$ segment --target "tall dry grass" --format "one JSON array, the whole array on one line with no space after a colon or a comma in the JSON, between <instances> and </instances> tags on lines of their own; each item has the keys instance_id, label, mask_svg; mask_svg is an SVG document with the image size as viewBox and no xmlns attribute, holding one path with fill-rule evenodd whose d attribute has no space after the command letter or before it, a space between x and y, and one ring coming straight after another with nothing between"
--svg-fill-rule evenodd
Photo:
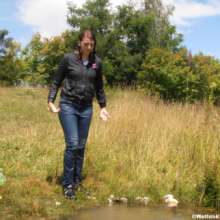
<instances>
[{"instance_id":1,"label":"tall dry grass","mask_svg":"<svg viewBox=\"0 0 220 220\"><path fill-rule=\"evenodd\" d=\"M214 192L218 188L219 176L219 156L220 140L219 136L220 126L219 110L211 105L206 104L166 104L159 100L145 97L137 92L127 91L119 91L115 97L112 97L109 107L112 117L108 123L103 123L98 120L94 120L92 126L88 149L86 169L87 173L102 185L104 192L123 194L133 197L140 194L149 194L156 199L169 192L174 193L184 201L201 200L204 194L206 179L211 175L215 174L214 180L218 182L211 182Z\"/></svg>"},{"instance_id":2,"label":"tall dry grass","mask_svg":"<svg viewBox=\"0 0 220 220\"><path fill-rule=\"evenodd\" d=\"M85 177L84 186L92 195L96 196L97 201L88 199L85 193L79 193L77 202L68 201L63 198L61 187L55 182L62 173L62 167L64 144L63 134L56 114L48 112L46 103L47 90L41 89L0 88L0 166L7 178L7 184L0 186L0 195L4 198L0 199L0 216L16 216L20 218L30 216L56 216L69 214L75 209L96 204L105 201L110 194L123 195L132 199L137 196L145 195L150 196L155 203L166 193L173 193L181 201L196 202L207 205L215 205L220 191L219 153L220 143L220 115L219 109L208 104L186 104L164 103L159 99L147 97L140 92L125 90L107 90L108 108L112 118L106 123L100 120L98 116L99 111L98 105L94 103L94 114L87 144L84 172ZM60 201L61 205L57 208L56 201Z\"/></svg>"}]
</instances>

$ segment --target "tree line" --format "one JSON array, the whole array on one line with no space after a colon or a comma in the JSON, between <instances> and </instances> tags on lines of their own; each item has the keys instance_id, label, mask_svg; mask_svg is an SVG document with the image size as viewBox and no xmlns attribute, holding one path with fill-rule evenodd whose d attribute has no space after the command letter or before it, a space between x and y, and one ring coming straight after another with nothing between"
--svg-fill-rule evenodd
<instances>
[{"instance_id":1,"label":"tree line","mask_svg":"<svg viewBox=\"0 0 220 220\"><path fill-rule=\"evenodd\" d=\"M97 53L103 61L103 69L106 84L112 87L117 86L125 87L140 88L150 95L156 95L164 99L169 100L187 101L206 100L217 103L220 96L220 64L219 60L211 56L207 56L201 53L193 55L182 45L183 41L183 36L177 32L176 27L169 22L169 18L173 10L172 6L164 6L160 0L143 0L141 6L137 7L132 2L119 6L114 10L111 8L109 0L87 0L85 4L80 7L70 3L68 5L68 10L67 21L71 26L73 30L67 30L58 36L50 38L44 38L37 32L23 49L16 41L8 37L8 30L0 30L0 83L6 85L49 85L61 58L64 54L73 50L77 46L79 31L86 28L94 30L97 40Z\"/></svg>"}]
</instances>

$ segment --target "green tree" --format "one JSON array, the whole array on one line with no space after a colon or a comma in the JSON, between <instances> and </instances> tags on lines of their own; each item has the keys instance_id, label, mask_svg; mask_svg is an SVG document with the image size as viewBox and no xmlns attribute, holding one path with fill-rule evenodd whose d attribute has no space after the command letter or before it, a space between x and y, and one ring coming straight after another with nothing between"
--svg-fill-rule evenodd
<instances>
[{"instance_id":1,"label":"green tree","mask_svg":"<svg viewBox=\"0 0 220 220\"><path fill-rule=\"evenodd\" d=\"M191 63L192 69L196 77L194 84L197 89L198 93L197 91L196 98L199 99L205 99L219 104L220 96L220 61L211 56L206 56L201 53L194 56Z\"/></svg>"},{"instance_id":2,"label":"green tree","mask_svg":"<svg viewBox=\"0 0 220 220\"><path fill-rule=\"evenodd\" d=\"M169 17L172 15L174 8L173 6L165 6L162 2L161 0L144 0L144 5L143 10L146 15L151 15L153 18L153 23L151 31L149 40L151 44L151 47L167 48L173 51L176 51L179 47L183 39L183 38L182 34L178 33L177 34L176 27L169 22Z\"/></svg>"},{"instance_id":3,"label":"green tree","mask_svg":"<svg viewBox=\"0 0 220 220\"><path fill-rule=\"evenodd\" d=\"M12 43L12 38L6 37L8 35L8 31L6 30L0 30L0 57L2 60L7 52L7 48L10 47L11 41Z\"/></svg>"},{"instance_id":4,"label":"green tree","mask_svg":"<svg viewBox=\"0 0 220 220\"><path fill-rule=\"evenodd\" d=\"M41 71L42 76L43 74L44 82L48 84L51 80L55 71L56 71L58 65L61 59L65 53L72 51L74 46L75 46L77 38L76 37L73 33L67 31L59 36L53 37L49 39L45 39L43 47L40 53L43 58L43 59L40 65Z\"/></svg>"},{"instance_id":5,"label":"green tree","mask_svg":"<svg viewBox=\"0 0 220 220\"><path fill-rule=\"evenodd\" d=\"M149 50L147 54L143 63L142 68L138 75L139 83L146 89L148 93L159 95L161 98L171 100L184 100L188 99L190 95L189 86L189 82L193 76L191 75L193 74L188 64L187 55L187 50L182 49L175 53L167 49L158 48L154 48Z\"/></svg>"},{"instance_id":6,"label":"green tree","mask_svg":"<svg viewBox=\"0 0 220 220\"><path fill-rule=\"evenodd\" d=\"M11 85L15 83L16 81L20 79L22 70L22 63L19 57L20 49L20 45L11 38L7 37L9 31L5 30L0 30L0 67L1 65L0 72L0 78L1 84L6 84Z\"/></svg>"},{"instance_id":7,"label":"green tree","mask_svg":"<svg viewBox=\"0 0 220 220\"><path fill-rule=\"evenodd\" d=\"M41 52L41 51L43 48L43 42L40 34L38 33L37 33L33 35L31 40L29 44L23 49L22 53L22 57L24 62L24 67L25 65L24 71L25 81L26 81L32 84L39 84L44 82L44 78L42 75L42 71L40 67L41 62L42 64L43 58Z\"/></svg>"},{"instance_id":8,"label":"green tree","mask_svg":"<svg viewBox=\"0 0 220 220\"><path fill-rule=\"evenodd\" d=\"M34 85L39 84L43 85L49 83L55 71L60 60L64 54L72 49L75 39L73 34L67 31L59 36L48 38L42 38L40 34L38 33L33 36L30 42L23 51L23 60L25 64L25 80Z\"/></svg>"},{"instance_id":9,"label":"green tree","mask_svg":"<svg viewBox=\"0 0 220 220\"><path fill-rule=\"evenodd\" d=\"M202 54L200 54L193 56L187 50L183 48L175 52L173 52L167 49L157 48L150 49L146 55L146 56L142 66L142 70L138 74L138 78L139 82L146 91L151 94L158 94L161 98L169 100L190 101L200 100L201 101L210 101L215 103L219 103L220 93L220 62L216 59L210 56L205 56Z\"/></svg>"}]
</instances>

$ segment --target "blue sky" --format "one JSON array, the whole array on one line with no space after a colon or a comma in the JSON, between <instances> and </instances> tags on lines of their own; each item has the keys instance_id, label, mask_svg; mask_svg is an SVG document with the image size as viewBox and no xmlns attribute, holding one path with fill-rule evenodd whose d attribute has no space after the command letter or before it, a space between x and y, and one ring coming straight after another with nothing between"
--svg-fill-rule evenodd
<instances>
[{"instance_id":1,"label":"blue sky","mask_svg":"<svg viewBox=\"0 0 220 220\"><path fill-rule=\"evenodd\" d=\"M192 27L188 28L185 27L182 32L183 32L184 36L184 44L185 46L193 51L193 53L197 53L200 51L204 53L205 54L212 55L219 59L220 59L220 28L219 30L220 24L220 16L213 16L211 17L206 17L198 19L194 25Z\"/></svg>"},{"instance_id":2,"label":"blue sky","mask_svg":"<svg viewBox=\"0 0 220 220\"><path fill-rule=\"evenodd\" d=\"M67 9L66 4L67 0L0 0L0 29L7 29L9 32L9 36L13 37L16 40L24 45L29 42L33 33L39 32L45 37L49 37L60 34L63 31L70 27L66 23L66 15ZM174 5L175 9L173 15L170 20L173 24L177 26L177 30L184 35L184 40L183 44L194 53L193 54L200 52L220 58L220 0L162 0L165 5ZM110 0L113 6L113 7L127 1L125 0ZM86 0L74 0L70 1L78 5L83 4Z\"/></svg>"},{"instance_id":3,"label":"blue sky","mask_svg":"<svg viewBox=\"0 0 220 220\"><path fill-rule=\"evenodd\" d=\"M17 41L23 44L26 44L30 39L33 33L33 32L29 25L27 25L19 20L18 11L18 1L12 0L0 0L0 29L7 29L9 32L9 36L14 38Z\"/></svg>"}]
</instances>

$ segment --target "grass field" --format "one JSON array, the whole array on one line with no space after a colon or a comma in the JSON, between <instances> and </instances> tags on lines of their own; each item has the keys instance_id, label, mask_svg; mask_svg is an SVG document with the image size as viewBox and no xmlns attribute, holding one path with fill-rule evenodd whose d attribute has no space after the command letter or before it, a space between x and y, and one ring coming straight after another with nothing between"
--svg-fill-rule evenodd
<instances>
[{"instance_id":1,"label":"grass field","mask_svg":"<svg viewBox=\"0 0 220 220\"><path fill-rule=\"evenodd\" d=\"M98 105L94 102L94 113L87 145L84 172L85 179L83 185L87 192L78 192L78 201L70 201L63 198L61 186L56 182L62 173L64 143L63 134L56 114L50 113L47 108L47 89L0 88L0 167L7 179L6 183L0 187L0 219L7 219L50 218L70 215L76 210L83 207L89 207L106 203L110 194L121 196L126 196L131 200L138 196L149 196L153 203L159 203L162 196L167 193L173 193L180 202L209 206L218 206L218 201L220 190L220 110L210 104L186 104L164 103L159 99L147 97L140 92L125 90L107 90L108 110L112 118L107 122L101 121L98 116L99 111ZM90 196L94 196L96 199L88 197L88 191Z\"/></svg>"}]
</instances>

